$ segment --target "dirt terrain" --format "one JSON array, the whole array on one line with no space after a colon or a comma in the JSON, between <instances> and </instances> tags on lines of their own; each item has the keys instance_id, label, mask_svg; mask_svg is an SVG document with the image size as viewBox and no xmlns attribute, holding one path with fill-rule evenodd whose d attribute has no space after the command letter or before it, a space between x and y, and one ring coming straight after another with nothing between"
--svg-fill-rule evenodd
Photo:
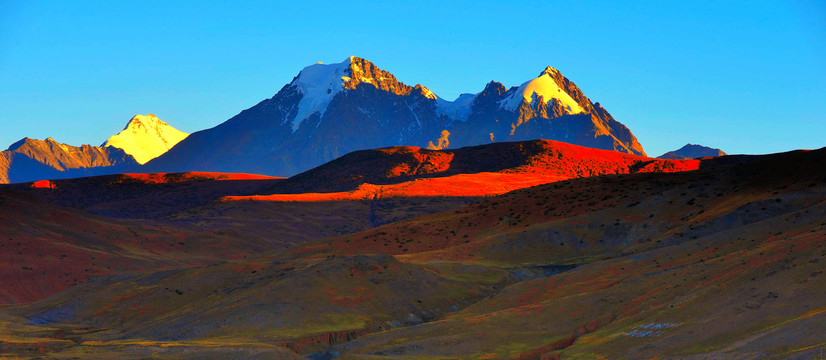
<instances>
[{"instance_id":1,"label":"dirt terrain","mask_svg":"<svg viewBox=\"0 0 826 360\"><path fill-rule=\"evenodd\" d=\"M671 162L621 154L611 158L570 145L547 142L512 143L526 156L499 169L461 161L460 149L446 162L449 151L434 152L413 148L394 148L358 153L359 161L329 164L288 179L222 174L188 174L124 175L11 185L0 188L0 243L3 255L0 327L0 358L196 358L303 359L596 359L813 358L824 344L826 284L823 279L826 232L826 149L746 157L729 157ZM506 148L482 148L483 158L511 151Z\"/></svg>"}]
</instances>

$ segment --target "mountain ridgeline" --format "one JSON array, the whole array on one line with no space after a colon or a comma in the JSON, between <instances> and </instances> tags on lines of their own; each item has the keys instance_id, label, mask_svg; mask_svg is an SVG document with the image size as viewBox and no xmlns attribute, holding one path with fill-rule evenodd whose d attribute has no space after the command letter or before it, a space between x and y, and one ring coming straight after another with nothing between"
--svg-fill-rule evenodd
<instances>
[{"instance_id":1,"label":"mountain ridgeline","mask_svg":"<svg viewBox=\"0 0 826 360\"><path fill-rule=\"evenodd\" d=\"M549 66L538 77L519 86L508 89L498 82L491 82L478 94L464 94L452 102L443 100L421 85L410 86L397 80L394 75L361 58L350 57L339 64L316 64L305 68L276 94L215 127L194 133L167 152L144 165L141 172L200 171L237 172L289 176L308 170L352 151L401 145L427 147L431 149L452 148L496 142L540 139L556 140L594 148L612 150L644 156L642 147L627 127L618 122L598 103L592 103L575 84Z\"/></svg>"},{"instance_id":2,"label":"mountain ridgeline","mask_svg":"<svg viewBox=\"0 0 826 360\"><path fill-rule=\"evenodd\" d=\"M151 114L134 116L121 132L109 138L99 147L85 145L77 148L47 140L22 139L0 157L0 183L19 182L132 172L224 172L290 176L303 172L354 151L399 146L412 146L435 150L507 142L541 139L555 140L582 146L645 156L643 148L628 128L618 122L598 103L591 102L576 85L552 67L547 67L534 79L509 89L500 83L491 81L478 94L461 94L454 102L441 99L423 85L410 86L397 80L394 75L361 58L351 57L340 63L327 65L318 63L305 68L276 94L215 127L190 134L179 131Z\"/></svg>"},{"instance_id":3,"label":"mountain ridgeline","mask_svg":"<svg viewBox=\"0 0 826 360\"><path fill-rule=\"evenodd\" d=\"M0 152L0 184L26 182L49 179L61 179L86 176L105 175L134 171L141 171L141 165L165 152L189 134L174 128L150 113L149 115L134 115L121 132L109 138L100 147L85 144L78 147L60 143L50 137L44 140L25 138L11 145L6 151Z\"/></svg>"},{"instance_id":4,"label":"mountain ridgeline","mask_svg":"<svg viewBox=\"0 0 826 360\"><path fill-rule=\"evenodd\" d=\"M658 157L660 159L690 159L708 157L716 157L728 155L720 149L693 144L688 144L679 149L668 152Z\"/></svg>"},{"instance_id":5,"label":"mountain ridgeline","mask_svg":"<svg viewBox=\"0 0 826 360\"><path fill-rule=\"evenodd\" d=\"M25 138L13 144L5 151L0 152L0 183L10 183L31 181L43 179L55 179L107 174L121 171L138 165L134 158L119 148L109 146L99 147L84 145L77 147L60 143L50 137L44 140Z\"/></svg>"}]
</instances>

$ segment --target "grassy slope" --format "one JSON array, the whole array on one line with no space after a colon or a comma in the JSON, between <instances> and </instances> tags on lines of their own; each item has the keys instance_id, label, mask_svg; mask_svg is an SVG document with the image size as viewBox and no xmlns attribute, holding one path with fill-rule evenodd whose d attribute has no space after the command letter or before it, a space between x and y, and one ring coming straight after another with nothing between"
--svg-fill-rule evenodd
<instances>
[{"instance_id":1,"label":"grassy slope","mask_svg":"<svg viewBox=\"0 0 826 360\"><path fill-rule=\"evenodd\" d=\"M402 234L440 239L426 246L384 247L381 240L367 252L387 247L403 261L423 262L448 258L465 262L498 264L586 262L575 270L555 276L516 284L461 312L434 323L367 336L339 349L349 358L534 358L558 356L566 359L684 357L777 357L804 356L823 344L817 333L826 319L826 287L821 279L826 248L826 157L823 151L786 154L766 158L756 163L692 173L654 176L648 180L625 176L573 181L517 191L455 212L453 217L424 217L333 240L327 251L358 252L361 245L346 246L355 241L372 242L372 235L384 240ZM527 225L482 220L530 213L522 218ZM592 205L557 206L584 196ZM464 228L453 235L434 237L438 229ZM588 181L597 181L603 192L588 191L595 186L576 187ZM555 207L563 214L543 213L542 207ZM559 199L548 203L535 202L536 197ZM602 202L594 201L611 194L624 194ZM492 203L503 203L510 207L495 207Z\"/></svg>"},{"instance_id":2,"label":"grassy slope","mask_svg":"<svg viewBox=\"0 0 826 360\"><path fill-rule=\"evenodd\" d=\"M821 278L825 234L826 157L823 150L756 158L754 162L681 174L632 174L573 180L520 190L439 215L426 215L354 234L308 244L289 253L282 252L260 258L158 273L101 279L30 305L0 310L0 320L6 321L2 339L29 336L22 344L50 344L68 336L74 345L61 343L65 350L29 350L53 357L83 355L96 358L139 353L158 348L260 352L290 349L307 354L334 342L343 358L554 358L603 358L776 356L781 358L805 353L818 345L817 332L805 333L804 329L822 324L825 304ZM575 270L538 279L536 265L580 264ZM16 314L48 324L22 329ZM649 334L645 324L658 324Z\"/></svg>"},{"instance_id":3,"label":"grassy slope","mask_svg":"<svg viewBox=\"0 0 826 360\"><path fill-rule=\"evenodd\" d=\"M569 273L515 285L451 318L424 326L371 335L345 347L344 353L439 357L464 355L468 358L536 357L555 348L567 358L576 355L636 358L638 354L682 356L686 354L729 351L745 356L751 354L780 356L818 343L810 334L772 341L783 329L800 330L805 322L817 321L826 304L822 299L826 290L818 280L826 235L824 150L775 155L750 164L680 174L619 176L577 180L527 189L466 207L447 216L426 216L338 238L296 252L305 256L329 252L343 254L381 252L397 254L400 260L425 264L436 259L505 266L537 264L588 263ZM635 327L650 323L679 325L661 331L683 335L672 337L634 336ZM508 329L506 339L495 329ZM728 305L717 309L723 298Z\"/></svg>"},{"instance_id":4,"label":"grassy slope","mask_svg":"<svg viewBox=\"0 0 826 360\"><path fill-rule=\"evenodd\" d=\"M0 195L0 226L3 230L0 245L4 258L0 266L0 303L25 303L56 293L99 276L124 272L183 266L235 259L258 253L269 246L253 239L241 239L233 231L201 231L149 222L129 221L107 218L49 204L26 194L4 191Z\"/></svg>"}]
</instances>

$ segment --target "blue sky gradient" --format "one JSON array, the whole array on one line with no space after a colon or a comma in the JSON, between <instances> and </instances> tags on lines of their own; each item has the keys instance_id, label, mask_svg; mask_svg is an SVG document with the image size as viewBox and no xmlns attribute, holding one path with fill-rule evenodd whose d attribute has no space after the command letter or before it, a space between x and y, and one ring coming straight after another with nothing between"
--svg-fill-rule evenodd
<instances>
[{"instance_id":1,"label":"blue sky gradient","mask_svg":"<svg viewBox=\"0 0 826 360\"><path fill-rule=\"evenodd\" d=\"M823 1L761 1L543 2L416 1L406 2L257 2L233 3L148 1L132 2L0 1L0 149L25 136L42 139L50 136L63 143L98 145L121 129L134 114L153 113L182 131L192 132L212 127L275 93L304 67L317 62L340 62L350 55L366 58L410 85L420 83L450 101L463 92L478 92L492 79L514 87L538 75L546 65L554 66L633 132L651 157L692 142L720 148L729 153L765 153L826 146L826 8Z\"/></svg>"}]
</instances>

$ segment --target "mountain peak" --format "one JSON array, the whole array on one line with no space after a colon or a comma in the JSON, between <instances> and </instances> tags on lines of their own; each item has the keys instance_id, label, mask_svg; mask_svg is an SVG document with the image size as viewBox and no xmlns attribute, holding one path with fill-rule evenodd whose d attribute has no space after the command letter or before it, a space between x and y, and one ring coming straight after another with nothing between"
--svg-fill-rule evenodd
<instances>
[{"instance_id":1,"label":"mountain peak","mask_svg":"<svg viewBox=\"0 0 826 360\"><path fill-rule=\"evenodd\" d=\"M562 87L558 81L561 76L560 72L551 66L547 66L538 77L522 84L518 89L502 100L502 105L505 109L513 111L519 108L523 102L531 104L541 99L545 104L550 105L551 100L558 103L566 114L576 114L585 112L583 106L576 101L567 90Z\"/></svg>"},{"instance_id":2,"label":"mountain peak","mask_svg":"<svg viewBox=\"0 0 826 360\"><path fill-rule=\"evenodd\" d=\"M414 89L419 91L423 96L427 98L436 100L437 96L431 91L426 87L420 84L416 84L418 85L415 85Z\"/></svg>"},{"instance_id":3,"label":"mountain peak","mask_svg":"<svg viewBox=\"0 0 826 360\"><path fill-rule=\"evenodd\" d=\"M28 142L32 140L34 140L27 137L25 137L13 143L7 148L6 152L7 151L13 151L18 149Z\"/></svg>"},{"instance_id":4,"label":"mountain peak","mask_svg":"<svg viewBox=\"0 0 826 360\"><path fill-rule=\"evenodd\" d=\"M370 84L381 90L393 93L397 95L407 95L412 91L413 87L404 84L397 80L393 74L379 68L371 62L362 58L350 56L349 68L350 74L349 78L344 86L345 89L355 89L358 84L363 83Z\"/></svg>"},{"instance_id":5,"label":"mountain peak","mask_svg":"<svg viewBox=\"0 0 826 360\"><path fill-rule=\"evenodd\" d=\"M399 95L409 95L414 88L398 81L394 75L375 66L371 61L355 56L350 56L341 62L333 64L318 63L305 67L294 79L291 84L302 94L295 117L285 121L292 121L292 131L296 131L302 122L317 112L322 116L331 100L339 93L346 90L354 90L361 84L369 84L380 90ZM423 86L420 94L431 99L436 99L435 95Z\"/></svg>"},{"instance_id":6,"label":"mountain peak","mask_svg":"<svg viewBox=\"0 0 826 360\"><path fill-rule=\"evenodd\" d=\"M539 76L541 76L545 74L547 74L552 77L560 74L559 70L550 66L547 66L540 74Z\"/></svg>"},{"instance_id":7,"label":"mountain peak","mask_svg":"<svg viewBox=\"0 0 826 360\"><path fill-rule=\"evenodd\" d=\"M61 144L51 137L47 137L46 139L42 140L26 137L25 137L12 144L8 147L6 151L15 151L24 147L37 147L52 144L60 145L62 147L67 145Z\"/></svg>"},{"instance_id":8,"label":"mountain peak","mask_svg":"<svg viewBox=\"0 0 826 360\"><path fill-rule=\"evenodd\" d=\"M138 163L143 164L156 157L164 153L189 135L176 129L150 113L147 115L134 115L121 132L109 138L101 146L110 146L122 149L128 154L132 155Z\"/></svg>"},{"instance_id":9,"label":"mountain peak","mask_svg":"<svg viewBox=\"0 0 826 360\"><path fill-rule=\"evenodd\" d=\"M394 75L359 57L347 56L335 64L313 64L306 67L271 98L262 101L214 128L194 134L159 158L148 163L147 171L158 172L199 170L203 171L248 172L282 176L296 174L355 150L396 145L426 146L449 137L449 147L457 147L490 143L546 138L587 146L643 155L644 151L628 128L615 120L602 108L596 108L573 83L550 68L544 73L520 87L507 88L499 82L491 81L484 86L484 90L475 94L463 94L452 101L439 98L424 85L410 86L398 81ZM512 110L503 108L512 99L517 107Z\"/></svg>"},{"instance_id":10,"label":"mountain peak","mask_svg":"<svg viewBox=\"0 0 826 360\"><path fill-rule=\"evenodd\" d=\"M352 64L357 57L350 56L342 62L333 64L324 64L320 62L316 64L308 66L301 70L291 83L302 95L301 99L298 105L298 111L294 119L284 119L287 121L292 120L292 130L295 131L303 120L315 113L318 112L322 115L326 111L326 107L335 95L342 91L351 78L352 70Z\"/></svg>"},{"instance_id":11,"label":"mountain peak","mask_svg":"<svg viewBox=\"0 0 826 360\"><path fill-rule=\"evenodd\" d=\"M728 155L720 149L689 143L677 150L668 152L658 157L661 159L691 159L707 157L715 157Z\"/></svg>"},{"instance_id":12,"label":"mountain peak","mask_svg":"<svg viewBox=\"0 0 826 360\"><path fill-rule=\"evenodd\" d=\"M486 84L486 85L482 92L483 93L496 93L496 95L500 95L505 93L507 90L503 84L499 82L493 80Z\"/></svg>"},{"instance_id":13,"label":"mountain peak","mask_svg":"<svg viewBox=\"0 0 826 360\"><path fill-rule=\"evenodd\" d=\"M146 127L149 128L169 125L162 121L153 114L149 113L148 115L134 115L126 125L123 130L126 130L132 128Z\"/></svg>"}]
</instances>

